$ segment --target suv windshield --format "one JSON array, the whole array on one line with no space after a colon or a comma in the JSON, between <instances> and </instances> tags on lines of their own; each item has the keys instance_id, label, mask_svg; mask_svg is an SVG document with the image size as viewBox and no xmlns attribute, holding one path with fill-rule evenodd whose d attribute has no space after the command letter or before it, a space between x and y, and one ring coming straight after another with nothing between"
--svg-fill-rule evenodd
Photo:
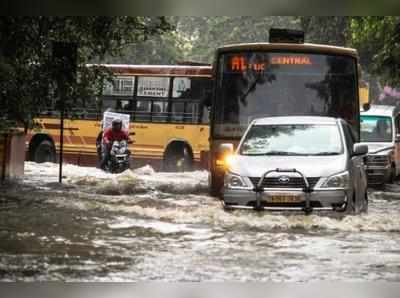
<instances>
[{"instance_id":1,"label":"suv windshield","mask_svg":"<svg viewBox=\"0 0 400 298\"><path fill-rule=\"evenodd\" d=\"M337 125L326 125L295 124L291 125L255 125L250 128L239 150L240 154L245 155L285 155L289 156L302 155L337 155L343 152L341 137Z\"/></svg>"},{"instance_id":2,"label":"suv windshield","mask_svg":"<svg viewBox=\"0 0 400 298\"><path fill-rule=\"evenodd\" d=\"M361 142L392 142L392 123L390 117L378 116L361 116L360 119L361 125L360 130L361 128Z\"/></svg>"}]
</instances>

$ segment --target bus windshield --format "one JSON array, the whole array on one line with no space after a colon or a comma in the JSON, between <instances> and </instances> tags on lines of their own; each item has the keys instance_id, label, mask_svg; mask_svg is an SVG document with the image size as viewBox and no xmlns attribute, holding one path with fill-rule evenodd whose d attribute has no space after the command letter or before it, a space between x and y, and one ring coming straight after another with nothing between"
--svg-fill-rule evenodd
<instances>
[{"instance_id":1,"label":"bus windshield","mask_svg":"<svg viewBox=\"0 0 400 298\"><path fill-rule=\"evenodd\" d=\"M358 84L356 59L349 56L335 55L250 51L246 52L223 53L219 57L217 75L213 133L213 137L240 138L251 121L255 118L273 116L313 115L339 117L348 121L358 133Z\"/></svg>"}]
</instances>

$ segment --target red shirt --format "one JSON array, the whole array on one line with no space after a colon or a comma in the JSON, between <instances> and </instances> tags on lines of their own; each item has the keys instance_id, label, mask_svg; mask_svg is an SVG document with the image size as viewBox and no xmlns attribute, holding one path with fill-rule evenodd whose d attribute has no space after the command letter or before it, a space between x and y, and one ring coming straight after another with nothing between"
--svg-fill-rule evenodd
<instances>
[{"instance_id":1,"label":"red shirt","mask_svg":"<svg viewBox=\"0 0 400 298\"><path fill-rule=\"evenodd\" d=\"M127 132L121 129L120 131L113 131L112 128L107 128L109 129L106 129L103 135L103 143L107 144L108 145L114 141L120 141L124 140L128 141L128 139L129 137Z\"/></svg>"}]
</instances>

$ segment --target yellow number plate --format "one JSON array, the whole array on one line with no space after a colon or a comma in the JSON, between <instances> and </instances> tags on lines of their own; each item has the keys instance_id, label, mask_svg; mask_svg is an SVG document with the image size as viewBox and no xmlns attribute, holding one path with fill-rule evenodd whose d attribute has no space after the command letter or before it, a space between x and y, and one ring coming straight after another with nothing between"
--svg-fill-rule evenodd
<instances>
[{"instance_id":1,"label":"yellow number plate","mask_svg":"<svg viewBox=\"0 0 400 298\"><path fill-rule=\"evenodd\" d=\"M303 201L303 197L299 195L269 195L265 197L266 201L270 203L298 203Z\"/></svg>"}]
</instances>

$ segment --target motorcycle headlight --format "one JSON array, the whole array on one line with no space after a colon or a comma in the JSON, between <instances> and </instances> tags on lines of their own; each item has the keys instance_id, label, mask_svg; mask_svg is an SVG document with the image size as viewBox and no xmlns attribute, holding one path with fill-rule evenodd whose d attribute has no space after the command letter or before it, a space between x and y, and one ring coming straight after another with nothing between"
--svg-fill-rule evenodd
<instances>
[{"instance_id":1,"label":"motorcycle headlight","mask_svg":"<svg viewBox=\"0 0 400 298\"><path fill-rule=\"evenodd\" d=\"M237 189L247 189L249 188L247 184L244 180L240 175L230 173L226 173L224 179L224 185L226 188Z\"/></svg>"},{"instance_id":2,"label":"motorcycle headlight","mask_svg":"<svg viewBox=\"0 0 400 298\"><path fill-rule=\"evenodd\" d=\"M349 186L349 179L350 181L349 172L347 171L341 173L330 176L325 182L321 187L324 188L348 188Z\"/></svg>"}]
</instances>

